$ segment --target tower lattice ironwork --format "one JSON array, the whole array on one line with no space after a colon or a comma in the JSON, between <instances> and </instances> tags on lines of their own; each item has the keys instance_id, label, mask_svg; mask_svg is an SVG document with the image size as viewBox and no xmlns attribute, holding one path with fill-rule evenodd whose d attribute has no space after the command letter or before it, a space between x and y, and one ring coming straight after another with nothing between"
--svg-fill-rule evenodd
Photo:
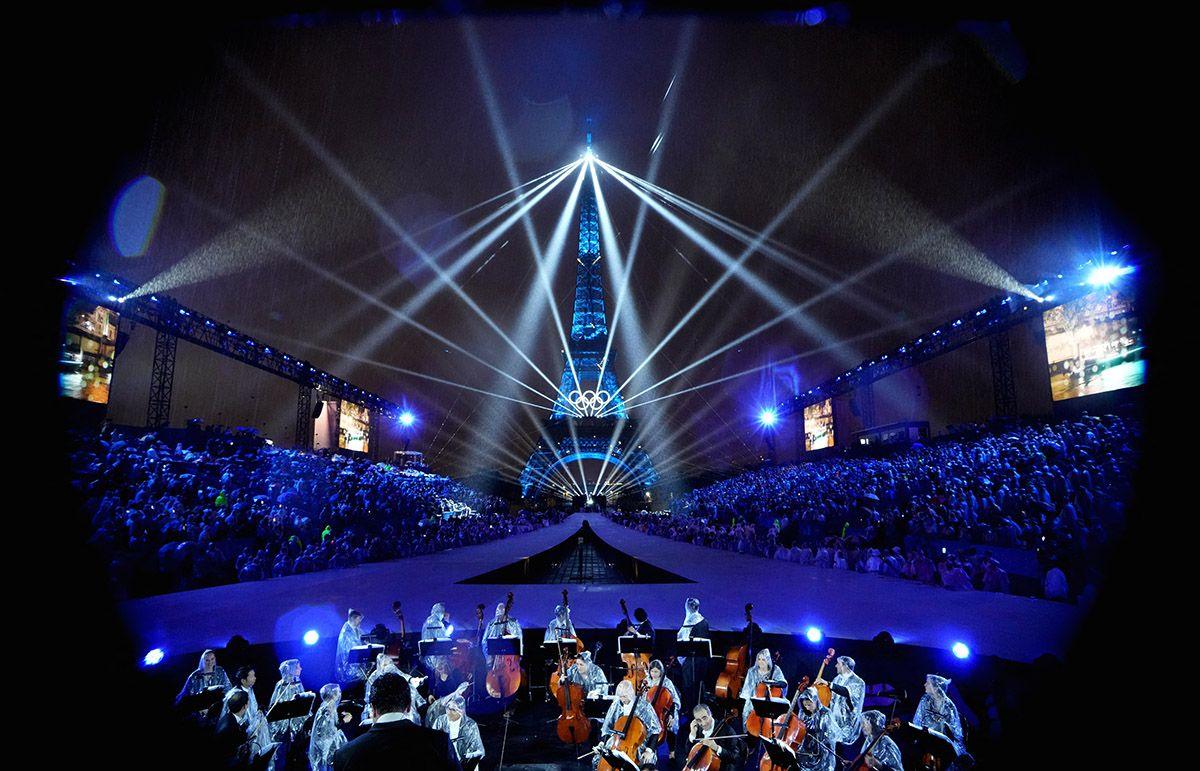
<instances>
[{"instance_id":1,"label":"tower lattice ironwork","mask_svg":"<svg viewBox=\"0 0 1200 771\"><path fill-rule=\"evenodd\" d=\"M639 445L629 446L636 431L635 421L629 419L614 367L615 353L610 347L601 259L598 208L593 190L586 184L582 193L575 289L569 348L564 357L559 396L551 416L544 423L544 435L531 455L519 479L523 494L527 496L543 491L570 492L563 482L574 473L568 466L584 459L608 461L611 471L632 489L643 489L657 483L658 475L650 458Z\"/></svg>"}]
</instances>

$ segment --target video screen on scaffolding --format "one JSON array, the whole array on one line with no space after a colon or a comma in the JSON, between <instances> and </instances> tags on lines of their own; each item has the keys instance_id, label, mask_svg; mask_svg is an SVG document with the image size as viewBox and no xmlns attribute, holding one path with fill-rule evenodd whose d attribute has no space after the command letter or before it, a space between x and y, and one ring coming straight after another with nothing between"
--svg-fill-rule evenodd
<instances>
[{"instance_id":1,"label":"video screen on scaffolding","mask_svg":"<svg viewBox=\"0 0 1200 771\"><path fill-rule=\"evenodd\" d=\"M1099 290L1044 312L1043 316L1052 398L1057 401L1139 386L1145 382L1145 354L1142 330L1131 297L1126 291L1115 289Z\"/></svg>"},{"instance_id":2,"label":"video screen on scaffolding","mask_svg":"<svg viewBox=\"0 0 1200 771\"><path fill-rule=\"evenodd\" d=\"M366 453L369 446L369 426L370 418L369 411L364 407L350 402L342 401L339 418L338 435L339 448Z\"/></svg>"},{"instance_id":3,"label":"video screen on scaffolding","mask_svg":"<svg viewBox=\"0 0 1200 771\"><path fill-rule=\"evenodd\" d=\"M64 316L64 332L59 364L59 393L63 396L100 404L108 404L113 366L115 361L119 314L112 310L89 301L77 300L67 304Z\"/></svg>"},{"instance_id":4,"label":"video screen on scaffolding","mask_svg":"<svg viewBox=\"0 0 1200 771\"><path fill-rule=\"evenodd\" d=\"M810 451L832 447L834 443L834 428L832 400L831 398L804 408L805 451Z\"/></svg>"}]
</instances>

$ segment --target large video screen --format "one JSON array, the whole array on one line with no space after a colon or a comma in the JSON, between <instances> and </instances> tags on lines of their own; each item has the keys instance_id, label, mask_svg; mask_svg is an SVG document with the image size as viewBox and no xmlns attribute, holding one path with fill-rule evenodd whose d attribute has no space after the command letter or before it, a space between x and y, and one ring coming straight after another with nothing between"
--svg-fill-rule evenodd
<instances>
[{"instance_id":1,"label":"large video screen","mask_svg":"<svg viewBox=\"0 0 1200 771\"><path fill-rule=\"evenodd\" d=\"M834 427L832 399L827 399L821 402L807 406L804 410L805 450L810 451L832 447L834 443Z\"/></svg>"},{"instance_id":2,"label":"large video screen","mask_svg":"<svg viewBox=\"0 0 1200 771\"><path fill-rule=\"evenodd\" d=\"M338 438L339 448L366 453L369 445L369 412L365 407L349 402L344 401L341 405L338 427Z\"/></svg>"},{"instance_id":3,"label":"large video screen","mask_svg":"<svg viewBox=\"0 0 1200 771\"><path fill-rule=\"evenodd\" d=\"M1145 362L1143 337L1131 297L1119 288L1097 291L1047 311L1043 314L1052 396L1057 401L1138 386L1145 381Z\"/></svg>"},{"instance_id":4,"label":"large video screen","mask_svg":"<svg viewBox=\"0 0 1200 771\"><path fill-rule=\"evenodd\" d=\"M61 395L100 404L108 404L112 373L116 352L119 314L94 302L76 301L68 304L64 318L64 335L59 364L59 389Z\"/></svg>"}]
</instances>

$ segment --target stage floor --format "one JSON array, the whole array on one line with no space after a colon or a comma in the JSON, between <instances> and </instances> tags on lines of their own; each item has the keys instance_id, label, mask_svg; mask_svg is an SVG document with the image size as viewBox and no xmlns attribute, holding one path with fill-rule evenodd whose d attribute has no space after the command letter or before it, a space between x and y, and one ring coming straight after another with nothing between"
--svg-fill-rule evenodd
<instances>
[{"instance_id":1,"label":"stage floor","mask_svg":"<svg viewBox=\"0 0 1200 771\"><path fill-rule=\"evenodd\" d=\"M512 613L527 627L546 626L566 587L577 628L612 628L620 616L619 598L627 599L630 609L644 606L657 628L674 629L682 622L684 600L691 595L701 599L701 610L715 630L739 630L745 625L744 604L754 602L754 618L767 633L801 633L812 624L827 636L866 640L887 629L899 643L945 649L958 640L967 643L976 654L1029 662L1044 653L1063 655L1082 617L1078 607L1037 599L981 592L954 592L899 579L800 565L720 551L643 534L615 524L600 515L575 514L556 526L494 542L420 557L244 584L236 584L127 601L119 607L135 643L144 649L159 647L178 652L222 647L235 632L253 643L295 641L312 628L324 638L338 633L349 606L365 612L365 629L379 622L395 628L392 600L402 601L409 632L417 630L434 602L445 602L455 625L475 629L474 606L485 603L487 618L510 589L516 594ZM695 583L584 585L492 585L456 583L553 547L574 533L586 518L598 536L623 552L689 579Z\"/></svg>"}]
</instances>

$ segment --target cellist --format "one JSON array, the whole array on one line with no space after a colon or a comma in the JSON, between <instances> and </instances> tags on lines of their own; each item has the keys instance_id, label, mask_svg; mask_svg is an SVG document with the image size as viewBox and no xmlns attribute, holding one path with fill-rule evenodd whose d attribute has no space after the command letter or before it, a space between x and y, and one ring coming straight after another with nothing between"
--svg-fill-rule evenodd
<instances>
[{"instance_id":1,"label":"cellist","mask_svg":"<svg viewBox=\"0 0 1200 771\"><path fill-rule=\"evenodd\" d=\"M680 695L674 684L665 673L665 666L661 660L656 659L651 661L648 669L646 699L652 702L660 685L665 692L670 694L670 707L662 714L662 721L667 732L673 735L677 734L679 730ZM672 746L669 757L674 757L674 750ZM670 745L672 737L668 737L667 740Z\"/></svg>"},{"instance_id":2,"label":"cellist","mask_svg":"<svg viewBox=\"0 0 1200 771\"><path fill-rule=\"evenodd\" d=\"M751 698L755 695L756 687L764 681L776 681L781 685L782 691L781 695L786 696L786 680L782 669L776 664L769 649L763 648L757 653L754 666L749 669L739 696L743 700L742 721L744 731L747 725L747 721L752 709Z\"/></svg>"},{"instance_id":3,"label":"cellist","mask_svg":"<svg viewBox=\"0 0 1200 771\"><path fill-rule=\"evenodd\" d=\"M688 751L698 743L702 743L716 753L722 768L739 769L744 761L746 749L745 743L739 738L717 741L713 737L734 736L733 730L728 724L718 725L709 706L702 703L696 705L692 710L693 717L688 734Z\"/></svg>"},{"instance_id":4,"label":"cellist","mask_svg":"<svg viewBox=\"0 0 1200 771\"><path fill-rule=\"evenodd\" d=\"M833 771L838 758L834 748L837 734L831 711L821 703L815 687L810 687L801 694L799 701L801 709L799 714L806 727L805 737L797 751L797 768L803 771Z\"/></svg>"},{"instance_id":5,"label":"cellist","mask_svg":"<svg viewBox=\"0 0 1200 771\"><path fill-rule=\"evenodd\" d=\"M860 733L860 721L865 695L865 681L854 672L856 664L853 658L843 655L837 657L835 666L837 674L829 685L831 692L831 702L829 706L834 719L837 743L845 745L852 745L858 740ZM815 684L825 683L824 679L818 679Z\"/></svg>"},{"instance_id":6,"label":"cellist","mask_svg":"<svg viewBox=\"0 0 1200 771\"><path fill-rule=\"evenodd\" d=\"M494 621L489 624L485 633L485 640L496 639L506 637L521 637L522 629L519 621L514 615L506 615L506 603L502 602L497 605Z\"/></svg>"},{"instance_id":7,"label":"cellist","mask_svg":"<svg viewBox=\"0 0 1200 771\"><path fill-rule=\"evenodd\" d=\"M616 746L621 737L616 731L615 725L617 720L624 716L628 716L633 709L636 695L633 684L627 680L622 680L616 686L614 698L601 726L601 742L597 749L602 746L610 749ZM633 716L640 720L645 729L645 739L638 749L635 761L643 768L655 768L657 757L653 742L662 729L657 717L648 702L644 699L636 699L638 712ZM599 765L600 756L598 752L593 757L593 769Z\"/></svg>"},{"instance_id":8,"label":"cellist","mask_svg":"<svg viewBox=\"0 0 1200 771\"><path fill-rule=\"evenodd\" d=\"M904 771L901 753L899 748L890 736L883 735L886 725L886 716L876 709L863 712L859 720L864 740L864 748L871 747L864 757L867 767L879 771ZM875 736L879 736L879 741L875 742Z\"/></svg>"},{"instance_id":9,"label":"cellist","mask_svg":"<svg viewBox=\"0 0 1200 771\"><path fill-rule=\"evenodd\" d=\"M607 689L607 678L603 670L593 662L593 657L591 651L584 651L578 655L574 663L567 669L564 681L577 684L583 687L586 699L598 699Z\"/></svg>"},{"instance_id":10,"label":"cellist","mask_svg":"<svg viewBox=\"0 0 1200 771\"><path fill-rule=\"evenodd\" d=\"M543 642L552 643L562 639L577 639L577 634L570 617L570 608L562 603L555 606L554 617L547 625Z\"/></svg>"}]
</instances>

